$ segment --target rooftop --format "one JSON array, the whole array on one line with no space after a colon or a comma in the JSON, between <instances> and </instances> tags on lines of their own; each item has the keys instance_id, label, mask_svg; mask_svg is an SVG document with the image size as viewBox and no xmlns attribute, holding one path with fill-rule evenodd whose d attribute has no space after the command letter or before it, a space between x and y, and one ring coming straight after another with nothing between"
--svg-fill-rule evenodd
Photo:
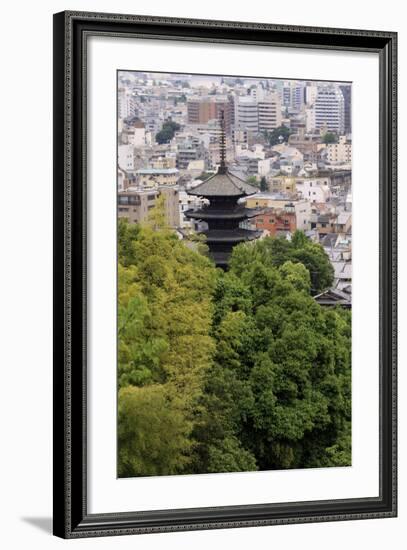
<instances>
[{"instance_id":1,"label":"rooftop","mask_svg":"<svg viewBox=\"0 0 407 550\"><path fill-rule=\"evenodd\" d=\"M257 215L261 212L263 212L263 209L250 209L242 207L235 208L234 210L230 210L224 209L224 210L205 207L198 210L191 209L184 212L184 215L189 218L196 219L232 219L239 219L255 217Z\"/></svg>"},{"instance_id":2,"label":"rooftop","mask_svg":"<svg viewBox=\"0 0 407 550\"><path fill-rule=\"evenodd\" d=\"M346 308L351 308L351 303L350 294L337 289L329 289L320 294L319 294L314 297L315 301L321 305L326 306L332 306L339 305Z\"/></svg>"},{"instance_id":3,"label":"rooftop","mask_svg":"<svg viewBox=\"0 0 407 550\"><path fill-rule=\"evenodd\" d=\"M261 235L262 231L249 230L240 228L239 229L223 230L208 230L201 233L206 236L206 242L210 243L217 242L237 243L245 241L257 239Z\"/></svg>"},{"instance_id":4,"label":"rooftop","mask_svg":"<svg viewBox=\"0 0 407 550\"><path fill-rule=\"evenodd\" d=\"M175 175L179 173L179 170L175 168L162 169L160 168L147 168L145 169L140 169L136 171L136 174L141 175L158 175L160 174Z\"/></svg>"},{"instance_id":5,"label":"rooftop","mask_svg":"<svg viewBox=\"0 0 407 550\"><path fill-rule=\"evenodd\" d=\"M222 196L231 196L238 197L254 195L258 192L257 188L248 184L242 179L226 170L224 173L218 171L217 173L207 179L201 184L188 191L189 194L207 197Z\"/></svg>"}]
</instances>

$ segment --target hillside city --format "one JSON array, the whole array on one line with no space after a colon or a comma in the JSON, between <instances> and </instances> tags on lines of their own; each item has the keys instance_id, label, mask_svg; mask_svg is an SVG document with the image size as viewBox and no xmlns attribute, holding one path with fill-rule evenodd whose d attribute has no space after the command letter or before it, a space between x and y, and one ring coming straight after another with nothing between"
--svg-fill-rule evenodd
<instances>
[{"instance_id":1,"label":"hillside city","mask_svg":"<svg viewBox=\"0 0 407 550\"><path fill-rule=\"evenodd\" d=\"M261 238L271 235L290 240L297 229L302 230L309 239L322 245L334 269L333 286L314 298L323 305L338 305L351 308L352 268L352 197L351 84L345 83L207 76L119 71L118 76L118 215L132 223L146 222L159 197L164 196L166 224L175 230L181 240L208 229L205 221L189 213L203 210L209 201L192 191L216 173L221 163L225 160L229 172L255 188L255 193L240 199L252 212L238 227L257 231Z\"/></svg>"}]
</instances>

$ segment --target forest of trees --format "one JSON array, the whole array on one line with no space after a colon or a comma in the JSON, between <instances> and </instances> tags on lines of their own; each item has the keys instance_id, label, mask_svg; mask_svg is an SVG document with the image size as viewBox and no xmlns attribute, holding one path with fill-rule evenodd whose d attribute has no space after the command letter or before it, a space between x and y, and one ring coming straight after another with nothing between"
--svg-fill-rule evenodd
<instances>
[{"instance_id":1,"label":"forest of trees","mask_svg":"<svg viewBox=\"0 0 407 550\"><path fill-rule=\"evenodd\" d=\"M202 251L205 245L188 246L165 226L157 211L150 224L140 226L119 221L118 346L118 477L243 471L294 468L345 466L351 465L351 319L349 310L323 308L317 304L312 295L330 286L333 276L331 265L321 246L311 242L298 231L291 241L272 237L234 247L229 270L223 273Z\"/></svg>"}]
</instances>

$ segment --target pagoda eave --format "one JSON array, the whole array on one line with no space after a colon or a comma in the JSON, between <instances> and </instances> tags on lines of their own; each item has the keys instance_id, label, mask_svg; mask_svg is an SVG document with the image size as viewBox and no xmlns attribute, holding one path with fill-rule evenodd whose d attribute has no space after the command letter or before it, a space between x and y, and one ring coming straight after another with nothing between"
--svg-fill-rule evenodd
<instances>
[{"instance_id":1,"label":"pagoda eave","mask_svg":"<svg viewBox=\"0 0 407 550\"><path fill-rule=\"evenodd\" d=\"M240 230L210 230L204 231L200 233L206 237L206 243L225 243L236 244L241 242L250 241L254 240L261 236L262 232L254 230L238 229Z\"/></svg>"},{"instance_id":2,"label":"pagoda eave","mask_svg":"<svg viewBox=\"0 0 407 550\"><path fill-rule=\"evenodd\" d=\"M259 212L253 209L238 209L234 211L226 210L217 210L210 208L205 209L195 210L188 210L184 212L185 217L192 219L206 220L217 219L231 219L242 220L256 216Z\"/></svg>"}]
</instances>

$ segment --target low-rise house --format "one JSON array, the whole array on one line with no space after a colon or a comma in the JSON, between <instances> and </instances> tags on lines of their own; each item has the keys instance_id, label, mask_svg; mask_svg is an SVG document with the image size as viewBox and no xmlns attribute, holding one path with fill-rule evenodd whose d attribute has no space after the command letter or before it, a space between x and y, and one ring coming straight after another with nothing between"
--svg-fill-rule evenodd
<instances>
[{"instance_id":1,"label":"low-rise house","mask_svg":"<svg viewBox=\"0 0 407 550\"><path fill-rule=\"evenodd\" d=\"M348 137L344 135L339 137L338 143L333 143L327 144L326 149L326 159L329 164L336 165L350 165L352 161L352 145L351 141L346 138Z\"/></svg>"},{"instance_id":2,"label":"low-rise house","mask_svg":"<svg viewBox=\"0 0 407 550\"><path fill-rule=\"evenodd\" d=\"M269 191L273 193L282 193L288 195L293 195L297 193L296 186L296 178L289 176L268 176L267 180Z\"/></svg>"},{"instance_id":3,"label":"low-rise house","mask_svg":"<svg viewBox=\"0 0 407 550\"><path fill-rule=\"evenodd\" d=\"M338 233L342 233L346 234L350 232L351 230L352 220L352 216L351 212L350 212L345 211L338 214L337 219L335 225L335 231Z\"/></svg>"},{"instance_id":4,"label":"low-rise house","mask_svg":"<svg viewBox=\"0 0 407 550\"><path fill-rule=\"evenodd\" d=\"M330 307L340 306L346 309L351 309L351 296L348 292L335 289L329 289L319 294L314 297L315 301L321 305L321 306Z\"/></svg>"},{"instance_id":5,"label":"low-rise house","mask_svg":"<svg viewBox=\"0 0 407 550\"><path fill-rule=\"evenodd\" d=\"M174 186L177 184L179 176L179 170L175 168L144 168L136 171L136 175L137 181L139 186L147 189L151 189L158 186Z\"/></svg>"},{"instance_id":6,"label":"low-rise house","mask_svg":"<svg viewBox=\"0 0 407 550\"><path fill-rule=\"evenodd\" d=\"M256 193L258 194L246 198L246 206L249 208L270 208L283 209L288 207L294 209L296 222L296 229L299 229L303 231L308 231L311 227L311 205L309 201L301 199L294 199L285 194L261 193Z\"/></svg>"},{"instance_id":7,"label":"low-rise house","mask_svg":"<svg viewBox=\"0 0 407 550\"><path fill-rule=\"evenodd\" d=\"M287 205L282 208L265 208L257 215L251 221L253 228L268 231L269 234L273 236L278 236L287 232L294 233L297 227L295 209L293 205Z\"/></svg>"},{"instance_id":8,"label":"low-rise house","mask_svg":"<svg viewBox=\"0 0 407 550\"><path fill-rule=\"evenodd\" d=\"M316 229L321 238L330 233L336 233L335 228L337 217L335 213L328 212L326 213L319 214L316 216L316 220L311 223L313 229Z\"/></svg>"},{"instance_id":9,"label":"low-rise house","mask_svg":"<svg viewBox=\"0 0 407 550\"><path fill-rule=\"evenodd\" d=\"M313 177L311 178L296 178L296 190L303 198L308 200L313 203L328 203L331 197L330 181L328 177Z\"/></svg>"}]
</instances>

